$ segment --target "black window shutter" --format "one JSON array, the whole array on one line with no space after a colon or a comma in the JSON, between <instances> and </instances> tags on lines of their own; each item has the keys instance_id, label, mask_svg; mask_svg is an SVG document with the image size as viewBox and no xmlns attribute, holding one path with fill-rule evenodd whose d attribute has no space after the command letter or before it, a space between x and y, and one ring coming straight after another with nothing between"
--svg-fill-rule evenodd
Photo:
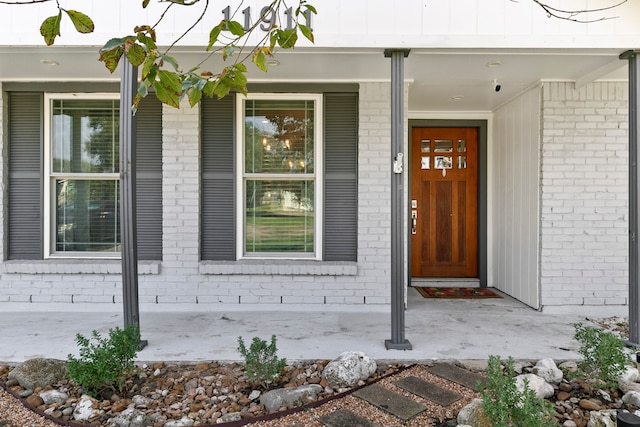
<instances>
[{"instance_id":1,"label":"black window shutter","mask_svg":"<svg viewBox=\"0 0 640 427\"><path fill-rule=\"evenodd\" d=\"M43 95L39 93L12 93L8 95L9 103L8 186L8 260L30 260L43 258L43 172L42 168L43 142L42 132L43 126Z\"/></svg>"},{"instance_id":2,"label":"black window shutter","mask_svg":"<svg viewBox=\"0 0 640 427\"><path fill-rule=\"evenodd\" d=\"M206 260L236 260L235 231L235 192L237 188L234 184L235 159L234 152L235 143L234 124L234 95L229 95L219 100L210 98L204 98L201 103L201 169L202 173L201 184L202 199L201 210L201 259Z\"/></svg>"},{"instance_id":3,"label":"black window shutter","mask_svg":"<svg viewBox=\"0 0 640 427\"><path fill-rule=\"evenodd\" d=\"M136 138L136 211L138 254L138 260L162 260L162 104L155 96L149 95L141 100L136 116L137 125Z\"/></svg>"},{"instance_id":4,"label":"black window shutter","mask_svg":"<svg viewBox=\"0 0 640 427\"><path fill-rule=\"evenodd\" d=\"M325 144L324 159L324 260L329 261L357 261L357 223L358 196L357 192L358 114L358 93L327 93L324 97L324 140Z\"/></svg>"}]
</instances>

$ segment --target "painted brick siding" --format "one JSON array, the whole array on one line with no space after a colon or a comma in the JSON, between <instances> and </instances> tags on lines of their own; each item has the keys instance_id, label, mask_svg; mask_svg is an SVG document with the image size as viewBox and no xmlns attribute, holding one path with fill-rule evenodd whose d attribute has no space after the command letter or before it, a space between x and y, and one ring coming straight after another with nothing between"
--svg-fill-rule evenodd
<instances>
[{"instance_id":1,"label":"painted brick siding","mask_svg":"<svg viewBox=\"0 0 640 427\"><path fill-rule=\"evenodd\" d=\"M336 262L218 262L200 261L199 247L200 225L200 109L163 107L163 187L163 261L139 262L139 298L142 308L162 305L195 309L196 304L235 306L249 304L289 304L291 308L304 304L341 305L384 309L390 302L390 166L389 155L390 127L390 85L386 83L363 83L359 97L360 116L359 121L358 174L359 186L358 263ZM0 303L62 303L69 310L82 308L82 303L91 303L91 309L120 311L122 298L120 261L41 260L0 262Z\"/></svg>"},{"instance_id":2,"label":"painted brick siding","mask_svg":"<svg viewBox=\"0 0 640 427\"><path fill-rule=\"evenodd\" d=\"M542 305L546 307L562 305L627 305L628 284L628 88L625 82L595 82L576 90L573 83L545 83L543 90L541 186L541 268L540 272Z\"/></svg>"}]
</instances>

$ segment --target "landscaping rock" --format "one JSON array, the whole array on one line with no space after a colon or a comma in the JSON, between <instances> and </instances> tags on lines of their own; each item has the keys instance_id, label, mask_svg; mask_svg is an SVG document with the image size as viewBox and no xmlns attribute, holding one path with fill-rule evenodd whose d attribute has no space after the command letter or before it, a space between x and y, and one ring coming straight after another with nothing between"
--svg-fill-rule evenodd
<instances>
[{"instance_id":1,"label":"landscaping rock","mask_svg":"<svg viewBox=\"0 0 640 427\"><path fill-rule=\"evenodd\" d=\"M133 408L128 408L116 417L110 419L107 423L107 427L145 427L149 426L153 424L151 419L143 413Z\"/></svg>"},{"instance_id":2,"label":"landscaping rock","mask_svg":"<svg viewBox=\"0 0 640 427\"><path fill-rule=\"evenodd\" d=\"M229 413L222 415L219 419L218 417L217 423L219 424L231 422L240 421L242 418L241 413L237 412L233 412L235 413Z\"/></svg>"},{"instance_id":3,"label":"landscaping rock","mask_svg":"<svg viewBox=\"0 0 640 427\"><path fill-rule=\"evenodd\" d=\"M67 393L61 392L57 390L49 390L39 394L43 401L45 405L49 405L57 403L64 403L69 397Z\"/></svg>"},{"instance_id":4,"label":"landscaping rock","mask_svg":"<svg viewBox=\"0 0 640 427\"><path fill-rule=\"evenodd\" d=\"M482 399L476 398L469 404L461 409L457 417L458 427L462 425L466 425L476 427L491 427L491 423L487 418L484 412Z\"/></svg>"},{"instance_id":5,"label":"landscaping rock","mask_svg":"<svg viewBox=\"0 0 640 427\"><path fill-rule=\"evenodd\" d=\"M267 411L276 411L282 407L295 407L317 399L317 395L323 390L322 386L313 384L292 388L286 388L273 390L265 393L260 397L260 403L264 406Z\"/></svg>"},{"instance_id":6,"label":"landscaping rock","mask_svg":"<svg viewBox=\"0 0 640 427\"><path fill-rule=\"evenodd\" d=\"M618 413L614 410L605 410L601 411L594 411L590 412L590 418L587 427L616 427L617 423L616 418Z\"/></svg>"},{"instance_id":7,"label":"landscaping rock","mask_svg":"<svg viewBox=\"0 0 640 427\"><path fill-rule=\"evenodd\" d=\"M522 375L519 375L515 378L517 389L522 392L526 389L524 385L525 379L528 381L528 388L534 391L537 398L551 398L554 394L554 390L553 386L547 383L544 379L537 375L533 374L526 374Z\"/></svg>"},{"instance_id":8,"label":"landscaping rock","mask_svg":"<svg viewBox=\"0 0 640 427\"><path fill-rule=\"evenodd\" d=\"M556 365L553 359L548 358L538 361L537 363L533 368L532 372L537 375L544 379L547 383L554 384L558 384L562 381L563 377L563 373Z\"/></svg>"},{"instance_id":9,"label":"landscaping rock","mask_svg":"<svg viewBox=\"0 0 640 427\"><path fill-rule=\"evenodd\" d=\"M194 425L194 421L185 416L184 416L179 420L175 420L169 421L163 425L165 426L163 427L191 427Z\"/></svg>"},{"instance_id":10,"label":"landscaping rock","mask_svg":"<svg viewBox=\"0 0 640 427\"><path fill-rule=\"evenodd\" d=\"M100 415L101 411L95 408L98 406L98 401L86 395L83 395L80 400L77 404L73 412L73 419L80 421L87 421L92 419Z\"/></svg>"},{"instance_id":11,"label":"landscaping rock","mask_svg":"<svg viewBox=\"0 0 640 427\"><path fill-rule=\"evenodd\" d=\"M636 407L640 407L640 392L632 390L632 391L627 392L622 398L622 400L625 404L632 405Z\"/></svg>"},{"instance_id":12,"label":"landscaping rock","mask_svg":"<svg viewBox=\"0 0 640 427\"><path fill-rule=\"evenodd\" d=\"M30 359L19 365L8 374L8 380L15 380L24 388L33 390L39 387L44 388L57 382L67 376L67 365L65 361L55 359L36 358Z\"/></svg>"},{"instance_id":13,"label":"landscaping rock","mask_svg":"<svg viewBox=\"0 0 640 427\"><path fill-rule=\"evenodd\" d=\"M330 362L325 368L321 376L327 380L328 385L335 389L354 386L360 381L366 380L376 372L377 366L375 361L361 352L344 352L336 359Z\"/></svg>"}]
</instances>

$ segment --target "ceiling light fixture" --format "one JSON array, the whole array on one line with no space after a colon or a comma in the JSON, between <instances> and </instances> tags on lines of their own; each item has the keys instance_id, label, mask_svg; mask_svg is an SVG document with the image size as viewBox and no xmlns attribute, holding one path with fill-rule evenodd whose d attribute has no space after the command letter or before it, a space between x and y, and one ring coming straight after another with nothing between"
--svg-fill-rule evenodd
<instances>
[{"instance_id":1,"label":"ceiling light fixture","mask_svg":"<svg viewBox=\"0 0 640 427\"><path fill-rule=\"evenodd\" d=\"M493 60L495 61L491 61L485 64L489 68L496 68L501 66L502 64L502 62L498 60Z\"/></svg>"},{"instance_id":2,"label":"ceiling light fixture","mask_svg":"<svg viewBox=\"0 0 640 427\"><path fill-rule=\"evenodd\" d=\"M451 97L453 98L452 99L456 101L463 99L465 97L462 95L455 95Z\"/></svg>"},{"instance_id":3,"label":"ceiling light fixture","mask_svg":"<svg viewBox=\"0 0 640 427\"><path fill-rule=\"evenodd\" d=\"M48 59L41 59L40 62L45 65L50 66L59 66L59 64L57 61Z\"/></svg>"},{"instance_id":4,"label":"ceiling light fixture","mask_svg":"<svg viewBox=\"0 0 640 427\"><path fill-rule=\"evenodd\" d=\"M271 59L266 61L267 65L272 66L270 67L275 67L281 64L280 63L280 62L274 59Z\"/></svg>"}]
</instances>

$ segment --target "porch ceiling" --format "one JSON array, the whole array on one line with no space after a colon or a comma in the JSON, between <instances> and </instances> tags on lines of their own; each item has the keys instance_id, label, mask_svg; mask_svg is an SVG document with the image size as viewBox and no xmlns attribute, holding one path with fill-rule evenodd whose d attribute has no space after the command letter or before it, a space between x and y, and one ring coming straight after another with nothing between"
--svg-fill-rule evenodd
<instances>
[{"instance_id":1,"label":"porch ceiling","mask_svg":"<svg viewBox=\"0 0 640 427\"><path fill-rule=\"evenodd\" d=\"M412 112L454 112L491 111L540 80L573 80L579 85L599 78L627 80L627 62L617 58L625 49L616 50L543 50L413 49L405 62L405 77L411 83L409 91L409 107ZM282 82L343 82L388 81L390 77L390 60L383 56L383 49L315 49L301 48L291 52L279 52L276 57L280 65L271 67L267 74L250 67L249 79L255 82L277 81ZM97 47L0 47L0 81L95 81L118 80L119 72L112 75L97 60ZM197 63L202 56L196 49L181 48L174 53L185 68ZM220 67L221 60L217 55L202 67L214 71ZM501 85L501 92L495 92L492 83L495 78ZM59 66L44 65L41 60L55 60ZM492 67L488 65L497 62L500 66Z\"/></svg>"}]
</instances>

